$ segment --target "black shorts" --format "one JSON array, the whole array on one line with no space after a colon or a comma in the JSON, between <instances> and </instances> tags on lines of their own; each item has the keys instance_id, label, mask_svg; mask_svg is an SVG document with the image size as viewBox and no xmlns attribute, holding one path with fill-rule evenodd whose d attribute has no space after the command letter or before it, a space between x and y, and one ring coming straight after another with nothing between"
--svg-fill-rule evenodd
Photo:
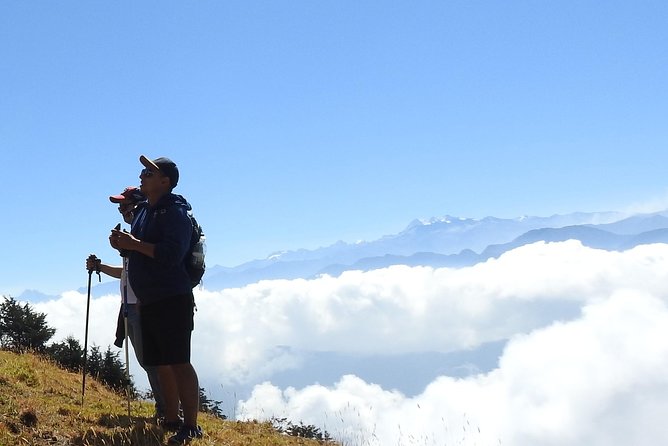
<instances>
[{"instance_id":1,"label":"black shorts","mask_svg":"<svg viewBox=\"0 0 668 446\"><path fill-rule=\"evenodd\" d=\"M191 335L194 325L193 319L194 313L194 300L192 292L170 297L151 304L140 306L140 316L143 346L144 365L151 366L182 364L190 362L190 351Z\"/></svg>"}]
</instances>

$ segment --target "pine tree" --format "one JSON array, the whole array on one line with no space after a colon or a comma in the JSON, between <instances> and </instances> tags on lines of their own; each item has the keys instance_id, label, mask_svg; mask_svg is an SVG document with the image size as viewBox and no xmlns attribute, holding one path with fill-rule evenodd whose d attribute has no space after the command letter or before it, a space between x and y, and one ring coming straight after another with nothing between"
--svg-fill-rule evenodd
<instances>
[{"instance_id":1,"label":"pine tree","mask_svg":"<svg viewBox=\"0 0 668 446\"><path fill-rule=\"evenodd\" d=\"M46 352L48 356L62 367L73 372L78 372L83 367L83 349L80 343L72 336L68 336L63 342L50 344L47 348Z\"/></svg>"},{"instance_id":2,"label":"pine tree","mask_svg":"<svg viewBox=\"0 0 668 446\"><path fill-rule=\"evenodd\" d=\"M99 378L104 384L117 391L125 391L129 384L131 396L135 396L136 392L132 380L126 377L125 366L121 361L117 352L115 353L108 347L102 360L101 368Z\"/></svg>"},{"instance_id":3,"label":"pine tree","mask_svg":"<svg viewBox=\"0 0 668 446\"><path fill-rule=\"evenodd\" d=\"M88 353L86 363L87 373L95 378L99 378L102 370L102 357L99 346L93 345Z\"/></svg>"},{"instance_id":4,"label":"pine tree","mask_svg":"<svg viewBox=\"0 0 668 446\"><path fill-rule=\"evenodd\" d=\"M227 416L223 414L221 407L223 401L212 400L208 398L205 392L205 389L200 387L199 390L199 411L210 414L222 419L227 419Z\"/></svg>"},{"instance_id":5,"label":"pine tree","mask_svg":"<svg viewBox=\"0 0 668 446\"><path fill-rule=\"evenodd\" d=\"M47 343L55 333L55 329L48 327L46 323L46 315L43 313L36 313L27 302L22 306L12 297L3 296L4 300L0 305L0 346L5 349L21 352L29 350L39 352L44 351Z\"/></svg>"}]
</instances>

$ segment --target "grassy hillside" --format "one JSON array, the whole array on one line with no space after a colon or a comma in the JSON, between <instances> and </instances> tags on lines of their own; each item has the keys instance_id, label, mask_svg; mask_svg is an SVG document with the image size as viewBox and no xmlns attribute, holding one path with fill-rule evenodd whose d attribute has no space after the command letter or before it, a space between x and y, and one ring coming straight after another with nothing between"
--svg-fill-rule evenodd
<instances>
[{"instance_id":1,"label":"grassy hillside","mask_svg":"<svg viewBox=\"0 0 668 446\"><path fill-rule=\"evenodd\" d=\"M151 422L152 403L131 402L131 418L127 418L127 400L87 376L85 402L81 406L81 375L65 371L45 360L30 354L21 355L0 350L0 445L55 445L59 446L74 445L125 445L144 446L165 444L167 435ZM205 438L191 442L194 446L224 445L229 446L245 445L262 446L318 445L322 442L283 435L276 432L269 423L225 421L200 413L200 423L205 433Z\"/></svg>"}]
</instances>

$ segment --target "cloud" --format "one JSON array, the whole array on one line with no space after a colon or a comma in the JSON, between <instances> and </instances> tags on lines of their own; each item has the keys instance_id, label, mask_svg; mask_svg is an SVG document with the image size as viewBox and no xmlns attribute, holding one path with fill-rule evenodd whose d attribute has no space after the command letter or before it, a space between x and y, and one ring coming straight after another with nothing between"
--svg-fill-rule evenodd
<instances>
[{"instance_id":1,"label":"cloud","mask_svg":"<svg viewBox=\"0 0 668 446\"><path fill-rule=\"evenodd\" d=\"M374 354L395 355L410 352L450 352L470 348L545 326L556 320L569 320L579 315L582 305L606 298L617 289L639 289L658 294L668 292L668 251L664 245L645 246L621 253L590 249L577 242L547 244L539 243L516 249L495 260L462 269L396 266L369 272L350 271L336 278L326 276L312 280L285 280L265 281L242 288L200 293L197 298L200 309L197 318L196 340L195 356L207 361L215 360L222 381L245 383L269 378L271 374L300 364L296 351L334 351L361 355Z\"/></svg>"},{"instance_id":2,"label":"cloud","mask_svg":"<svg viewBox=\"0 0 668 446\"><path fill-rule=\"evenodd\" d=\"M64 293L57 299L31 304L35 310L46 314L46 321L49 326L56 328L56 333L52 340L59 341L69 336L73 336L80 340L83 345L86 323L87 295L74 291ZM121 301L119 295L107 295L96 299L91 298L88 320L89 325L88 338L89 345L95 344L104 348L114 342L115 338L116 323Z\"/></svg>"},{"instance_id":3,"label":"cloud","mask_svg":"<svg viewBox=\"0 0 668 446\"><path fill-rule=\"evenodd\" d=\"M355 444L411 444L529 444L623 444L658 444L648 438L668 438L656 413L666 413L666 343L668 280L668 245L643 245L621 253L586 248L576 241L558 243L540 243L524 246L481 264L460 269L397 266L369 272L349 271L336 278L327 276L311 280L273 280L221 291L195 290L198 309L193 337L193 361L203 382L226 386L256 386L239 406L238 414L252 419L280 415L324 427ZM336 352L353 355L399 355L418 352L455 352L475 348L485 343L510 339L495 369L463 379L445 376L435 379L421 392L408 396L361 379L355 369L332 385L281 389L271 384L272 375L300 371L306 359L303 352ZM72 291L55 300L35 305L62 339L69 333L83 339L86 297ZM112 342L120 296L107 296L91 301L90 341L105 346Z\"/></svg>"},{"instance_id":4,"label":"cloud","mask_svg":"<svg viewBox=\"0 0 668 446\"><path fill-rule=\"evenodd\" d=\"M496 370L464 379L438 378L416 397L408 398L352 376L345 376L332 388L315 385L299 390L291 388L282 391L268 383L256 386L251 397L240 405L240 415L249 419L279 416L322 427L346 444L384 445L389 444L454 444L557 445L664 444L668 439L668 428L660 419L668 408L668 312L664 302L654 297L636 292L623 291L599 302L586 305L581 318L568 322L561 322L514 337L509 343Z\"/></svg>"}]
</instances>

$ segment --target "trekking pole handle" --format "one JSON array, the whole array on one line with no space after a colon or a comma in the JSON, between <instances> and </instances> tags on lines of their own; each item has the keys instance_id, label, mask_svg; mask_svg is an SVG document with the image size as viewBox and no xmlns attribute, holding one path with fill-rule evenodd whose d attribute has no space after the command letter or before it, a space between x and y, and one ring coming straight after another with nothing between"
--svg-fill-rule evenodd
<instances>
[{"instance_id":1,"label":"trekking pole handle","mask_svg":"<svg viewBox=\"0 0 668 446\"><path fill-rule=\"evenodd\" d=\"M101 273L100 275L101 267L101 259L97 258L94 254L90 254L88 258L88 260L94 264L94 268L89 270L89 274L92 274L93 269L95 269L94 270L98 276L98 279L100 283L101 281Z\"/></svg>"}]
</instances>

